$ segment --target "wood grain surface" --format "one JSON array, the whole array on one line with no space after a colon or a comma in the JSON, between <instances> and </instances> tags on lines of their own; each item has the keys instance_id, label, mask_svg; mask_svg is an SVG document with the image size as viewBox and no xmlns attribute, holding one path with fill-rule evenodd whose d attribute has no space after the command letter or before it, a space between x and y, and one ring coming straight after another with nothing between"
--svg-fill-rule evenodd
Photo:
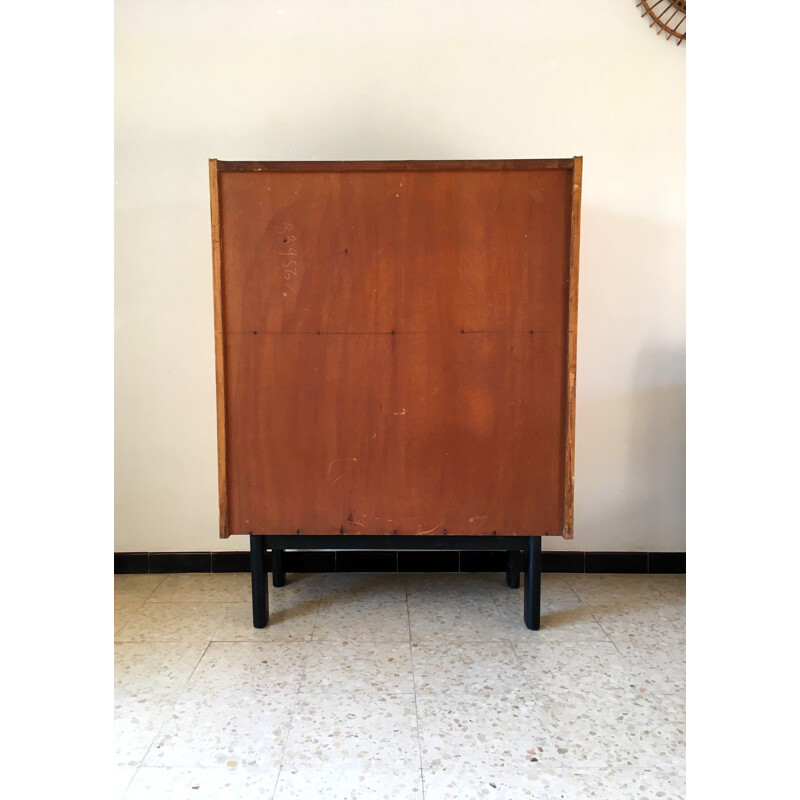
<instances>
[{"instance_id":1,"label":"wood grain surface","mask_svg":"<svg viewBox=\"0 0 800 800\"><path fill-rule=\"evenodd\" d=\"M574 485L576 397L577 335L577 326L580 226L582 180L582 157L575 157L574 162L572 185L572 209L569 278L568 316L567 415L565 466L565 493L564 504L565 516L563 534L564 538L571 539L574 533Z\"/></svg>"},{"instance_id":2,"label":"wood grain surface","mask_svg":"<svg viewBox=\"0 0 800 800\"><path fill-rule=\"evenodd\" d=\"M227 521L228 502L227 495L225 387L224 366L222 291L222 267L220 241L220 210L219 206L218 163L215 158L209 161L209 171L211 206L213 278L214 294L215 357L215 370L217 393L218 492L219 502L219 525L221 538L225 538L229 535Z\"/></svg>"},{"instance_id":3,"label":"wood grain surface","mask_svg":"<svg viewBox=\"0 0 800 800\"><path fill-rule=\"evenodd\" d=\"M571 159L546 161L333 163L327 166L214 161L212 191L214 241L219 243L219 275L215 279L220 465L221 534L426 534L571 535L571 468L574 445L574 325L569 306L577 306L577 209L581 168Z\"/></svg>"}]
</instances>

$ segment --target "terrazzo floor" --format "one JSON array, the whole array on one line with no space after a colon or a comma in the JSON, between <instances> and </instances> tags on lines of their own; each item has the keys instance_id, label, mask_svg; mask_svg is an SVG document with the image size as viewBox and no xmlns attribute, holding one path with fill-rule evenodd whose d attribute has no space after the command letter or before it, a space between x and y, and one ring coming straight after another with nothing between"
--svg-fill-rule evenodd
<instances>
[{"instance_id":1,"label":"terrazzo floor","mask_svg":"<svg viewBox=\"0 0 800 800\"><path fill-rule=\"evenodd\" d=\"M453 800L531 798L549 800L685 798L685 575L543 574L541 631L528 631L522 619L522 589L507 589L504 574L289 574L286 587L270 588L270 624L265 630L252 628L249 574L115 575L115 731L117 798L214 799Z\"/></svg>"}]
</instances>

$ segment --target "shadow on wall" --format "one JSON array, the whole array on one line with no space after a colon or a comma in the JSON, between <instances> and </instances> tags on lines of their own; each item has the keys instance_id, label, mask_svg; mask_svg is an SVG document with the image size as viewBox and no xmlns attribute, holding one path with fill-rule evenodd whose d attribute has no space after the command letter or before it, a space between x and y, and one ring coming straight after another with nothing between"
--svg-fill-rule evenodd
<instances>
[{"instance_id":1,"label":"shadow on wall","mask_svg":"<svg viewBox=\"0 0 800 800\"><path fill-rule=\"evenodd\" d=\"M637 360L634 375L635 391L633 397L632 434L630 452L630 467L636 483L638 511L636 515L648 540L654 543L648 550L685 550L685 496L686 456L685 437L686 417L685 348L645 347Z\"/></svg>"},{"instance_id":2,"label":"shadow on wall","mask_svg":"<svg viewBox=\"0 0 800 800\"><path fill-rule=\"evenodd\" d=\"M643 347L634 363L633 378L613 394L591 389L578 394L578 433L576 445L576 505L575 538L567 545L561 540L548 548L596 551L630 551L679 552L685 550L685 388L684 349L653 345Z\"/></svg>"},{"instance_id":3,"label":"shadow on wall","mask_svg":"<svg viewBox=\"0 0 800 800\"><path fill-rule=\"evenodd\" d=\"M554 542L550 549L571 549L593 551L685 551L685 457L684 230L679 215L667 207L637 214L613 211L590 200L607 190L622 191L624 186L594 186L591 172L585 174L581 229L581 255L578 324L575 537L571 542Z\"/></svg>"}]
</instances>

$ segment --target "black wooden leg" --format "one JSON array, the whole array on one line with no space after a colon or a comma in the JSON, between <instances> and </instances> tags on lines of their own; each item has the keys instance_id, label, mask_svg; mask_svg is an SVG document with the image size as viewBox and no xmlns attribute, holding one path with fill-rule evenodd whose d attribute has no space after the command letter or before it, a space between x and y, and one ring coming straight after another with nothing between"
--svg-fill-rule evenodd
<instances>
[{"instance_id":1,"label":"black wooden leg","mask_svg":"<svg viewBox=\"0 0 800 800\"><path fill-rule=\"evenodd\" d=\"M541 578L541 536L532 536L528 538L525 553L524 604L524 620L527 627L532 630L538 630L540 626Z\"/></svg>"},{"instance_id":2,"label":"black wooden leg","mask_svg":"<svg viewBox=\"0 0 800 800\"><path fill-rule=\"evenodd\" d=\"M507 586L515 589L520 587L521 553L519 550L509 550L507 553L507 569L506 578Z\"/></svg>"},{"instance_id":3,"label":"black wooden leg","mask_svg":"<svg viewBox=\"0 0 800 800\"><path fill-rule=\"evenodd\" d=\"M284 550L273 548L272 551L272 565L273 587L281 587L285 585L286 581L286 573L284 565Z\"/></svg>"},{"instance_id":4,"label":"black wooden leg","mask_svg":"<svg viewBox=\"0 0 800 800\"><path fill-rule=\"evenodd\" d=\"M250 534L250 549L253 620L254 628L263 628L267 626L269 616L268 591L266 578L265 561L266 545L265 536Z\"/></svg>"}]
</instances>

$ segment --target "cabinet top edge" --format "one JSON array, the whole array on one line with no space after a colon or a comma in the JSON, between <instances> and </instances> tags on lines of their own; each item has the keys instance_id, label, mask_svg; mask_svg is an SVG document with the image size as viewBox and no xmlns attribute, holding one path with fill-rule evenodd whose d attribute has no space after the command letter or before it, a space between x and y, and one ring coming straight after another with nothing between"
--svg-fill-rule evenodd
<instances>
[{"instance_id":1,"label":"cabinet top edge","mask_svg":"<svg viewBox=\"0 0 800 800\"><path fill-rule=\"evenodd\" d=\"M582 158L578 156L573 158L560 159L452 160L399 160L377 161L227 161L210 159L220 172L257 172L272 171L276 172L327 171L438 171L469 170L512 170L573 169L576 162Z\"/></svg>"}]
</instances>

